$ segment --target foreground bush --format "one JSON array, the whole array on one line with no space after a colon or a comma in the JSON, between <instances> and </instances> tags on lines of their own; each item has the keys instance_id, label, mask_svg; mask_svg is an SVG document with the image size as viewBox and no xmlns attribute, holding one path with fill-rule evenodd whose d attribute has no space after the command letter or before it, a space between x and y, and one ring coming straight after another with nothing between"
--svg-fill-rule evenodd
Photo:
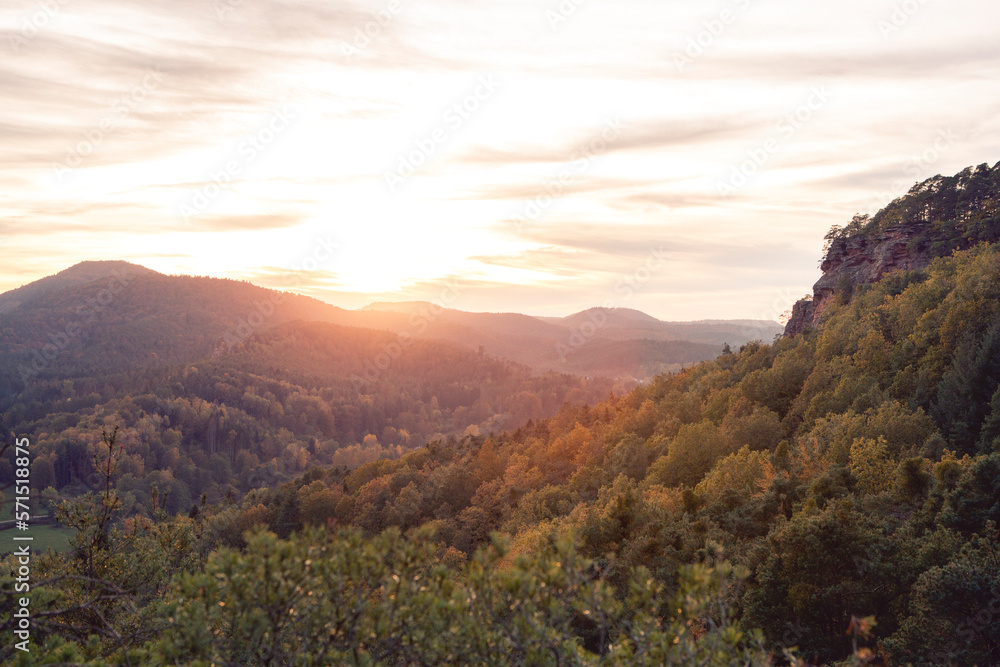
<instances>
[{"instance_id":1,"label":"foreground bush","mask_svg":"<svg viewBox=\"0 0 1000 667\"><path fill-rule=\"evenodd\" d=\"M157 658L169 663L226 664L366 665L371 664L706 665L769 664L756 634L739 631L727 604L732 585L745 575L726 563L685 567L677 594L669 595L641 568L636 569L626 600L618 600L592 560L581 557L569 540L551 540L542 551L516 558L512 567L498 568L505 547L499 541L456 568L443 564L437 546L422 536L406 540L392 529L369 541L352 529L331 534L314 530L283 541L266 532L253 535L246 552L222 551L211 558L205 572L182 577L172 611L173 627L156 648Z\"/></svg>"}]
</instances>

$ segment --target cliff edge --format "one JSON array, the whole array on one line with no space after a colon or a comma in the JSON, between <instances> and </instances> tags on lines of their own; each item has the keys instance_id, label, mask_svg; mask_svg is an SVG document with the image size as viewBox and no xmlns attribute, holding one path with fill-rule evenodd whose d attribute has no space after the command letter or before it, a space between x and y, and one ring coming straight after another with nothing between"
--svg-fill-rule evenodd
<instances>
[{"instance_id":1,"label":"cliff edge","mask_svg":"<svg viewBox=\"0 0 1000 667\"><path fill-rule=\"evenodd\" d=\"M933 259L983 243L997 243L1000 239L1000 161L991 168L986 164L968 168L952 177L936 176L914 186L908 194L895 200L874 216L856 216L847 227L834 227L826 237L827 247L821 267L823 274L814 286L812 297L796 303L785 329L785 336L794 336L815 327L821 320L824 310L837 298L849 301L857 286L877 281L894 272L923 270Z\"/></svg>"}]
</instances>

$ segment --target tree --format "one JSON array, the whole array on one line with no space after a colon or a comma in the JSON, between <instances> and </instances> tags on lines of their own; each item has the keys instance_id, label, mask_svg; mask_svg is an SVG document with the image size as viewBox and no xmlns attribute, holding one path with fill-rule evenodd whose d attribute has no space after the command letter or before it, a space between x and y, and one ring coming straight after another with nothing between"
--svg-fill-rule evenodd
<instances>
[{"instance_id":1,"label":"tree","mask_svg":"<svg viewBox=\"0 0 1000 667\"><path fill-rule=\"evenodd\" d=\"M899 547L885 536L879 521L839 503L813 515L797 514L788 522L775 527L765 541L755 549L756 572L743 601L745 607L744 624L762 628L768 639L777 644L788 641L789 629L801 629L792 640L806 655L818 657L819 665L852 655L852 645L844 633L853 616L862 617L873 615L891 632L894 624L886 616L900 590L900 568L894 564Z\"/></svg>"},{"instance_id":2,"label":"tree","mask_svg":"<svg viewBox=\"0 0 1000 667\"><path fill-rule=\"evenodd\" d=\"M896 465L888 456L885 438L880 438L876 440L859 438L851 445L850 464L850 469L853 476L857 479L859 488L865 493L875 494L890 490Z\"/></svg>"},{"instance_id":3,"label":"tree","mask_svg":"<svg viewBox=\"0 0 1000 667\"><path fill-rule=\"evenodd\" d=\"M69 552L47 554L33 559L31 593L34 654L44 645L58 654L71 655L84 646L89 659L104 658L117 654L121 664L131 664L131 654L163 629L162 603L171 578L175 573L196 567L201 557L195 522L184 517L168 517L162 510L162 498L157 496L150 517L136 516L122 520L119 515L122 505L114 486L114 478L124 451L118 440L118 427L102 432L102 445L94 457L94 466L100 477L99 490L62 503L55 512L60 521L76 530ZM6 571L0 578L4 611L11 608L16 594ZM6 620L0 627L7 632L15 618L5 613ZM9 658L12 649L8 643L0 651L0 659Z\"/></svg>"},{"instance_id":4,"label":"tree","mask_svg":"<svg viewBox=\"0 0 1000 667\"><path fill-rule=\"evenodd\" d=\"M1000 656L1000 552L996 528L991 528L964 546L959 554L943 567L933 567L924 572L913 585L909 603L909 614L902 626L886 643L888 650L901 661L923 662L928 661L940 664L985 665L996 664Z\"/></svg>"},{"instance_id":5,"label":"tree","mask_svg":"<svg viewBox=\"0 0 1000 667\"><path fill-rule=\"evenodd\" d=\"M722 433L712 422L706 420L695 424L685 425L681 427L676 437L670 444L667 454L659 458L650 468L649 477L652 483L658 483L668 486L683 484L694 486L710 470L716 459L731 452Z\"/></svg>"}]
</instances>

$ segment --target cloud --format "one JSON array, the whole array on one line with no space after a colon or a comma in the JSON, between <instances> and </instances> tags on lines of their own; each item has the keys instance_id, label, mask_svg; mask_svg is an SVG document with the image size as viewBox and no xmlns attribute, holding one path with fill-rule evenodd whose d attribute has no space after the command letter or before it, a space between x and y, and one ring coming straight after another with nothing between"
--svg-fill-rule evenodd
<instances>
[{"instance_id":1,"label":"cloud","mask_svg":"<svg viewBox=\"0 0 1000 667\"><path fill-rule=\"evenodd\" d=\"M832 223L843 224L896 181L958 171L968 165L1000 159L1000 47L991 32L1000 15L997 3L974 0L954 5L927 3L887 40L878 29L892 9L862 0L808 6L788 0L754 4L682 72L672 58L718 14L718 8L688 3L586 3L556 27L545 16L558 2L469 3L462 0L402 1L394 14L387 0L72 0L15 51L10 45L39 6L30 0L0 9L0 244L30 259L0 270L0 289L24 281L27 266L40 277L98 253L143 253L155 237L158 270L247 275L270 281L275 239L306 237L309 227L354 226L360 243L377 244L393 259L433 244L418 274L453 275L457 265L466 267L465 308L476 309L476 299L499 311L591 306L596 289L634 267L652 247L666 247L675 263L644 290L645 305L673 304L692 317L755 316L762 308L752 300L793 282L804 293L813 280L822 236ZM177 201L204 186L244 138L284 104L302 111L302 122L240 174L240 182L188 224L177 213ZM476 77L493 72L504 82L498 93L467 116L405 188L389 193L382 174L404 149L409 156ZM812 87L826 85L836 94L776 150L738 193L721 198L715 186L776 133L779 123L802 104ZM511 221L566 168L572 172L542 215L513 235ZM310 292L334 301L371 299L334 273L323 273ZM616 117L622 129L584 170L572 166ZM907 161L928 151L942 127L960 136L913 175ZM404 298L432 298L437 281L408 279L398 270ZM88 153L64 184L52 185L54 167L75 153ZM206 233L232 239L228 252L212 252L191 241ZM713 299L681 298L677 290L710 291ZM152 71L162 76L154 88L134 94Z\"/></svg>"},{"instance_id":2,"label":"cloud","mask_svg":"<svg viewBox=\"0 0 1000 667\"><path fill-rule=\"evenodd\" d=\"M497 200L518 200L534 198L545 194L548 183L548 179L542 179L507 185L485 186L466 194L465 197L480 200L488 199ZM560 196L596 193L632 188L644 185L647 181L635 180L583 177L576 180L572 180L560 188Z\"/></svg>"},{"instance_id":3,"label":"cloud","mask_svg":"<svg viewBox=\"0 0 1000 667\"><path fill-rule=\"evenodd\" d=\"M857 49L801 48L794 51L746 52L708 55L691 66L700 80L716 78L747 82L831 81L847 81L851 82L882 81L897 82L901 79L914 78L928 80L976 78L999 69L1000 48L994 40L942 47L928 44L888 49L880 45L861 52ZM669 72L669 68L646 70L645 75L651 75L654 71Z\"/></svg>"},{"instance_id":4,"label":"cloud","mask_svg":"<svg viewBox=\"0 0 1000 667\"><path fill-rule=\"evenodd\" d=\"M531 147L500 149L485 147L472 148L456 158L460 162L482 165L498 165L544 163L567 163L587 155L598 154L603 155L622 151L682 149L686 147L733 139L744 135L750 130L764 128L769 121L725 116L704 119L670 118L623 123L621 135L610 140L598 151L589 148L592 142L602 137L604 126L597 127L588 133L582 133L572 141L553 147Z\"/></svg>"},{"instance_id":5,"label":"cloud","mask_svg":"<svg viewBox=\"0 0 1000 667\"><path fill-rule=\"evenodd\" d=\"M701 196L689 193L681 193L661 192L647 190L621 197L614 203L619 207L626 209L640 207L644 208L652 205L670 210L676 209L713 207L719 205L719 200L717 196Z\"/></svg>"},{"instance_id":6,"label":"cloud","mask_svg":"<svg viewBox=\"0 0 1000 667\"><path fill-rule=\"evenodd\" d=\"M7 238L57 237L68 234L160 235L170 233L191 233L195 234L286 229L303 224L302 216L292 213L229 215L204 214L189 222L176 218L169 218L156 224L136 225L135 220L156 217L157 208L139 206L131 202L111 202L96 204L66 202L62 203L37 203L18 215L8 216L7 221L0 222L0 236ZM93 222L98 216L117 218L121 221Z\"/></svg>"}]
</instances>

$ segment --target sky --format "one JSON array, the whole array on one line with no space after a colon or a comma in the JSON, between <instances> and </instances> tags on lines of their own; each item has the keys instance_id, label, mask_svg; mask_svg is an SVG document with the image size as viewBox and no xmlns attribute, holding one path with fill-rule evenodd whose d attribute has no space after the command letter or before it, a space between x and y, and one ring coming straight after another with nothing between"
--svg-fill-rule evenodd
<instances>
[{"instance_id":1,"label":"sky","mask_svg":"<svg viewBox=\"0 0 1000 667\"><path fill-rule=\"evenodd\" d=\"M122 259L166 273L226 277L304 293L350 309L378 301L429 300L464 310L564 315L597 305L637 308L664 320L777 319L816 281L824 233L858 213L872 213L928 177L1000 160L1000 5L994 0L737 0L697 2L630 0L377 0L369 3L295 0L4 0L0 16L0 293L89 259Z\"/></svg>"}]
</instances>

